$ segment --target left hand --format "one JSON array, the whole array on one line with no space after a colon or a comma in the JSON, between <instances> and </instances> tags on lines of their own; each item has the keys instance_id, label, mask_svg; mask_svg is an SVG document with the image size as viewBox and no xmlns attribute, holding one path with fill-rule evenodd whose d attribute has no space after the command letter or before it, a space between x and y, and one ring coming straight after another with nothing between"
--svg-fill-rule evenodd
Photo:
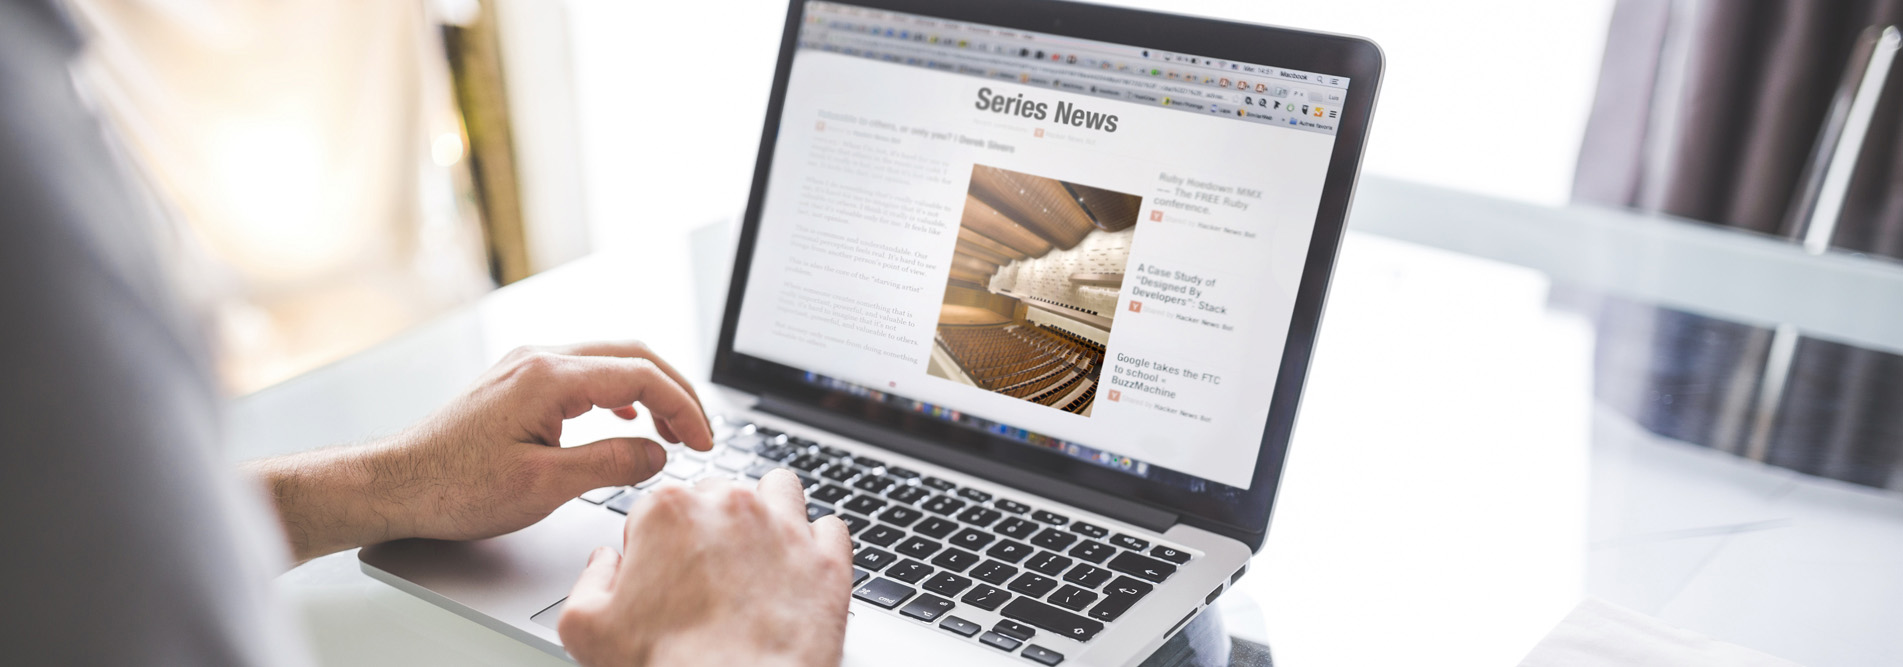
<instances>
[{"instance_id":1,"label":"left hand","mask_svg":"<svg viewBox=\"0 0 1903 667\"><path fill-rule=\"evenodd\" d=\"M531 525L571 498L593 488L637 483L657 473L667 462L662 446L648 438L614 438L565 449L559 445L563 422L597 407L610 409L626 420L636 417L636 404L647 407L662 438L703 451L712 449L711 429L696 394L684 377L640 342L604 342L552 348L519 348L506 356L463 395L437 413L394 437L365 446L322 450L248 464L270 486L295 554L301 560L356 546L407 537L465 540L497 536Z\"/></svg>"}]
</instances>

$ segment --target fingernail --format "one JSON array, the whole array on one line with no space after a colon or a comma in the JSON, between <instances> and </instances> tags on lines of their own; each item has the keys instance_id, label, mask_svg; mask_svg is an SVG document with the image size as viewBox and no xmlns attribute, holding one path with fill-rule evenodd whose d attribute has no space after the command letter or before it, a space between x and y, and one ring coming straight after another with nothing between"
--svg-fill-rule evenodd
<instances>
[{"instance_id":1,"label":"fingernail","mask_svg":"<svg viewBox=\"0 0 1903 667\"><path fill-rule=\"evenodd\" d=\"M665 450L660 444L649 441L644 443L644 446L650 470L657 473L667 464L667 455Z\"/></svg>"},{"instance_id":2,"label":"fingernail","mask_svg":"<svg viewBox=\"0 0 1903 667\"><path fill-rule=\"evenodd\" d=\"M588 559L587 564L591 566L602 556L602 553L607 547L597 547L596 549L592 550Z\"/></svg>"}]
</instances>

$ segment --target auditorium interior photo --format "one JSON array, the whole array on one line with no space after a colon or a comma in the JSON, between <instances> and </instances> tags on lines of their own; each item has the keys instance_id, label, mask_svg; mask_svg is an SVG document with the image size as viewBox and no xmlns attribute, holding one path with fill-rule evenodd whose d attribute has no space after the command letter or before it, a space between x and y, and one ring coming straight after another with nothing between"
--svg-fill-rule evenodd
<instances>
[{"instance_id":1,"label":"auditorium interior photo","mask_svg":"<svg viewBox=\"0 0 1903 667\"><path fill-rule=\"evenodd\" d=\"M1134 195L977 164L973 170L928 369L931 375L1084 416L1090 416L1142 200Z\"/></svg>"}]
</instances>

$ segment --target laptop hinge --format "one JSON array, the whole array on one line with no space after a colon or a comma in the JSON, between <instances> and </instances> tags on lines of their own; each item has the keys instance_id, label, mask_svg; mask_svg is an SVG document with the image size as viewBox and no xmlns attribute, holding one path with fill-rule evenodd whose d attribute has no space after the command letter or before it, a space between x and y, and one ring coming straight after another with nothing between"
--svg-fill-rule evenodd
<instances>
[{"instance_id":1,"label":"laptop hinge","mask_svg":"<svg viewBox=\"0 0 1903 667\"><path fill-rule=\"evenodd\" d=\"M874 444L911 456L1040 496L1105 515L1160 534L1178 522L1179 514L1137 502L948 448L897 430L834 414L820 409L770 396L762 396L755 408L761 411L801 422L857 440Z\"/></svg>"}]
</instances>

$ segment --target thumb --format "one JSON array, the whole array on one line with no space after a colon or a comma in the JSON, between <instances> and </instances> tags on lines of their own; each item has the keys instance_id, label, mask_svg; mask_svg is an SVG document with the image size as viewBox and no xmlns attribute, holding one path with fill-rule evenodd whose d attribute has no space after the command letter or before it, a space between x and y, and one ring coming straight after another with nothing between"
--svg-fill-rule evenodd
<instances>
[{"instance_id":1,"label":"thumb","mask_svg":"<svg viewBox=\"0 0 1903 667\"><path fill-rule=\"evenodd\" d=\"M597 548L592 552L586 565L573 587L567 600L565 608L585 608L597 600L604 599L610 596L616 572L622 559L620 555L611 548L605 546Z\"/></svg>"},{"instance_id":2,"label":"thumb","mask_svg":"<svg viewBox=\"0 0 1903 667\"><path fill-rule=\"evenodd\" d=\"M628 437L607 439L580 446L545 449L546 454L554 458L561 494L571 497L596 488L634 484L658 474L666 464L667 454L660 444L647 438Z\"/></svg>"}]
</instances>

